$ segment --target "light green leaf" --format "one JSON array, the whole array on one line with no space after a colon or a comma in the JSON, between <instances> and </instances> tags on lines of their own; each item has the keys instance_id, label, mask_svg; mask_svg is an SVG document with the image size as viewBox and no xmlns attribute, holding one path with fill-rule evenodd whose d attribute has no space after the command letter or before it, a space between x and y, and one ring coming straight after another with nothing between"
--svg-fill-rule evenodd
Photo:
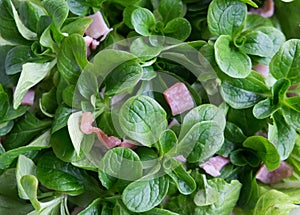
<instances>
[{"instance_id":1,"label":"light green leaf","mask_svg":"<svg viewBox=\"0 0 300 215\"><path fill-rule=\"evenodd\" d=\"M213 0L209 6L207 20L209 29L212 34L217 36L222 35L234 35L240 33L245 25L246 21L247 12L247 8L246 4L242 3L241 1L235 0Z\"/></svg>"},{"instance_id":2,"label":"light green leaf","mask_svg":"<svg viewBox=\"0 0 300 215\"><path fill-rule=\"evenodd\" d=\"M138 38L133 41L130 47L130 52L138 57L144 61L150 60L158 56L160 56L159 55L163 49L163 46L153 46L150 44L146 43L145 38L141 37L142 38Z\"/></svg>"},{"instance_id":3,"label":"light green leaf","mask_svg":"<svg viewBox=\"0 0 300 215\"><path fill-rule=\"evenodd\" d=\"M166 36L177 39L178 40L185 41L189 36L191 32L192 28L190 23L189 22L189 21L184 18L178 17L180 18L176 18L168 22L163 31L165 35Z\"/></svg>"},{"instance_id":4,"label":"light green leaf","mask_svg":"<svg viewBox=\"0 0 300 215\"><path fill-rule=\"evenodd\" d=\"M214 46L215 48L215 58L218 65L222 71L223 72L228 75L234 78L244 78L248 76L250 74L252 65L250 57L236 49L233 45L232 38L229 36L225 35L221 35L217 40Z\"/></svg>"},{"instance_id":5,"label":"light green leaf","mask_svg":"<svg viewBox=\"0 0 300 215\"><path fill-rule=\"evenodd\" d=\"M22 72L15 90L14 95L14 102L13 106L16 110L20 105L22 101L23 98L29 89L37 84L47 76L47 75L55 65L56 64L56 60L51 61L53 62L42 63L44 64L36 63L27 63L22 66Z\"/></svg>"},{"instance_id":6,"label":"light green leaf","mask_svg":"<svg viewBox=\"0 0 300 215\"><path fill-rule=\"evenodd\" d=\"M66 1L56 0L44 0L43 3L44 6L47 11L58 29L61 28L62 25L67 17L69 12L69 8L67 3Z\"/></svg>"},{"instance_id":7,"label":"light green leaf","mask_svg":"<svg viewBox=\"0 0 300 215\"><path fill-rule=\"evenodd\" d=\"M121 108L120 113L120 124L121 128L126 135L134 140L135 140L146 146L151 146L157 142L162 132L167 126L166 113L164 109L160 106L158 102L151 98L150 97L141 95L142 96L136 96L129 99L125 102Z\"/></svg>"},{"instance_id":8,"label":"light green leaf","mask_svg":"<svg viewBox=\"0 0 300 215\"><path fill-rule=\"evenodd\" d=\"M79 156L81 147L81 143L83 139L84 135L80 128L82 112L80 111L78 112L72 113L69 118L68 121L67 126L68 124L68 129L71 140L75 150L78 156Z\"/></svg>"},{"instance_id":9,"label":"light green leaf","mask_svg":"<svg viewBox=\"0 0 300 215\"><path fill-rule=\"evenodd\" d=\"M271 215L276 214L285 215L289 215L289 213L292 209L297 207L293 202L293 200L287 195L279 191L275 190L269 190L260 197L254 209L253 214L254 215Z\"/></svg>"},{"instance_id":10,"label":"light green leaf","mask_svg":"<svg viewBox=\"0 0 300 215\"><path fill-rule=\"evenodd\" d=\"M30 175L29 173L29 175L25 175L20 178L20 185L22 186L24 193L36 210L40 210L40 204L37 198L38 185L39 183L37 179L34 175Z\"/></svg>"},{"instance_id":11,"label":"light green leaf","mask_svg":"<svg viewBox=\"0 0 300 215\"><path fill-rule=\"evenodd\" d=\"M256 104L253 109L253 115L258 119L264 119L268 117L279 109L279 106L277 105L273 105L273 103L271 99L269 98L266 99L261 101Z\"/></svg>"},{"instance_id":12,"label":"light green leaf","mask_svg":"<svg viewBox=\"0 0 300 215\"><path fill-rule=\"evenodd\" d=\"M283 115L287 123L293 128L297 131L300 131L300 112L297 111L293 109L286 106L282 106Z\"/></svg>"},{"instance_id":13,"label":"light green leaf","mask_svg":"<svg viewBox=\"0 0 300 215\"><path fill-rule=\"evenodd\" d=\"M24 187L22 185L21 180L23 176L30 175L35 175L36 173L36 167L33 161L25 156L24 155L20 155L18 161L16 171L16 176L18 188L19 197L26 200L30 199L30 195L29 197L26 192Z\"/></svg>"}]
</instances>

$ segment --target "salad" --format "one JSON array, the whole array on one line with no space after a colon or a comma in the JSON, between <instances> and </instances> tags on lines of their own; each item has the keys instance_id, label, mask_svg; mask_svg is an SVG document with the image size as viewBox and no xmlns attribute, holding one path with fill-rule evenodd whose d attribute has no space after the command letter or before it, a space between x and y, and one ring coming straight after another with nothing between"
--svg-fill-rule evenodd
<instances>
[{"instance_id":1,"label":"salad","mask_svg":"<svg viewBox=\"0 0 300 215\"><path fill-rule=\"evenodd\" d=\"M83 215L98 214L129 215L133 214L150 215L205 215L277 215L300 214L300 105L300 30L299 1L262 0L35 0L0 0L0 214Z\"/></svg>"}]
</instances>

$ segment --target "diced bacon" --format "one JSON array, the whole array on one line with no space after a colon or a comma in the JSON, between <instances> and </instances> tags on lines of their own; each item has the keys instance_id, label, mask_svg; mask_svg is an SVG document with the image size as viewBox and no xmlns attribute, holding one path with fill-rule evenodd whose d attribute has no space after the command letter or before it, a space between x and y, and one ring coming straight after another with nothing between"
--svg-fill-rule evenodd
<instances>
[{"instance_id":1,"label":"diced bacon","mask_svg":"<svg viewBox=\"0 0 300 215\"><path fill-rule=\"evenodd\" d=\"M273 171L268 171L265 165L262 165L260 169L258 171L256 175L256 179L266 184L274 184L278 183L283 179L292 176L293 172L293 167L291 166L287 163L283 161L282 161L278 169L277 169Z\"/></svg>"},{"instance_id":2,"label":"diced bacon","mask_svg":"<svg viewBox=\"0 0 300 215\"><path fill-rule=\"evenodd\" d=\"M108 28L108 27L105 22L101 13L99 11L94 14L87 17L89 17L93 19L92 23L89 26L86 30L85 33L86 35L91 37L95 39L97 39L101 37L100 41L103 41L106 37L111 30L112 32L112 28Z\"/></svg>"},{"instance_id":3,"label":"diced bacon","mask_svg":"<svg viewBox=\"0 0 300 215\"><path fill-rule=\"evenodd\" d=\"M21 103L23 105L27 105L32 106L34 103L35 91L33 90L29 90L25 95Z\"/></svg>"},{"instance_id":4,"label":"diced bacon","mask_svg":"<svg viewBox=\"0 0 300 215\"><path fill-rule=\"evenodd\" d=\"M137 145L139 145L135 142L131 140L126 139L125 138L119 146L120 147L133 149L137 148Z\"/></svg>"},{"instance_id":5,"label":"diced bacon","mask_svg":"<svg viewBox=\"0 0 300 215\"><path fill-rule=\"evenodd\" d=\"M184 163L186 162L186 158L182 155L177 155L179 156L174 157L174 159L179 161L183 163Z\"/></svg>"},{"instance_id":6,"label":"diced bacon","mask_svg":"<svg viewBox=\"0 0 300 215\"><path fill-rule=\"evenodd\" d=\"M179 125L179 123L174 117L170 123L169 122L168 129L169 129L174 126L177 125Z\"/></svg>"},{"instance_id":7,"label":"diced bacon","mask_svg":"<svg viewBox=\"0 0 300 215\"><path fill-rule=\"evenodd\" d=\"M86 134L96 133L99 140L99 141L105 145L105 147L109 149L117 146L121 144L122 141L118 138L113 136L109 136L106 134L99 128L92 126L92 124L94 121L93 117L91 113L92 112L84 112L82 115L81 123L80 128L83 133Z\"/></svg>"},{"instance_id":8,"label":"diced bacon","mask_svg":"<svg viewBox=\"0 0 300 215\"><path fill-rule=\"evenodd\" d=\"M263 64L259 64L255 65L252 69L258 72L259 73L265 78L269 75L269 66L267 66Z\"/></svg>"},{"instance_id":9,"label":"diced bacon","mask_svg":"<svg viewBox=\"0 0 300 215\"><path fill-rule=\"evenodd\" d=\"M165 98L171 109L172 113L173 116L179 114L180 114L194 107L194 102L192 97L188 89L184 84L180 82L175 84L169 88L163 93Z\"/></svg>"},{"instance_id":10,"label":"diced bacon","mask_svg":"<svg viewBox=\"0 0 300 215\"><path fill-rule=\"evenodd\" d=\"M204 163L200 164L199 167L205 170L205 172L212 176L216 177L221 175L221 173L220 172L223 167L230 162L230 160L221 156L214 156L216 157L211 157L209 160Z\"/></svg>"},{"instance_id":11,"label":"diced bacon","mask_svg":"<svg viewBox=\"0 0 300 215\"><path fill-rule=\"evenodd\" d=\"M272 0L266 0L263 6L263 7L256 9L251 8L250 11L251 14L257 14L262 16L263 17L268 18L273 16L274 12L274 1Z\"/></svg>"}]
</instances>

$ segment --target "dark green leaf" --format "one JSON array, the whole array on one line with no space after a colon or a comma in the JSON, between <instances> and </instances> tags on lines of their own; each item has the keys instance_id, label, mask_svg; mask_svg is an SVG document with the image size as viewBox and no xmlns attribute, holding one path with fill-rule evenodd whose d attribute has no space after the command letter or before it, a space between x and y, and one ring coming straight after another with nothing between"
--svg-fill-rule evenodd
<instances>
[{"instance_id":1,"label":"dark green leaf","mask_svg":"<svg viewBox=\"0 0 300 215\"><path fill-rule=\"evenodd\" d=\"M151 34L152 29L150 29L154 26L155 22L155 18L151 11L145 8L138 8L134 10L131 15L131 22L136 32L144 36L150 36Z\"/></svg>"},{"instance_id":2,"label":"dark green leaf","mask_svg":"<svg viewBox=\"0 0 300 215\"><path fill-rule=\"evenodd\" d=\"M136 96L129 99L125 102L121 108L120 113L120 125L124 133L129 137L137 141L146 146L150 146L158 141L159 137L164 129L167 127L166 113L164 109L153 99L147 96Z\"/></svg>"},{"instance_id":3,"label":"dark green leaf","mask_svg":"<svg viewBox=\"0 0 300 215\"><path fill-rule=\"evenodd\" d=\"M119 179L130 181L132 181L136 180L142 176L142 164L138 156L135 152L130 149L126 148L117 147L112 149L107 152L106 153L102 159L101 159L99 167L99 178L103 185L108 188L109 190L109 186L105 186L107 184L105 180L104 179L103 174Z\"/></svg>"},{"instance_id":4,"label":"dark green leaf","mask_svg":"<svg viewBox=\"0 0 300 215\"><path fill-rule=\"evenodd\" d=\"M287 41L282 45L280 49L273 58L270 64L270 71L273 76L277 79L286 78L290 80L292 84L298 83L300 80L299 70L300 66L300 41L296 39L290 39L292 40Z\"/></svg>"},{"instance_id":5,"label":"dark green leaf","mask_svg":"<svg viewBox=\"0 0 300 215\"><path fill-rule=\"evenodd\" d=\"M87 59L86 58L86 46L82 36L81 36L77 34L74 34L67 37L63 40L62 45L57 57L58 58L57 62L57 66L60 73L64 78L66 80L70 83L72 84L76 84L77 80L84 68L88 63Z\"/></svg>"},{"instance_id":6,"label":"dark green leaf","mask_svg":"<svg viewBox=\"0 0 300 215\"><path fill-rule=\"evenodd\" d=\"M53 121L52 126L51 132L52 134L64 127L68 125L67 124L68 119L72 112L72 109L63 106L59 106L56 110L55 116Z\"/></svg>"},{"instance_id":7,"label":"dark green leaf","mask_svg":"<svg viewBox=\"0 0 300 215\"><path fill-rule=\"evenodd\" d=\"M294 147L296 140L296 134L295 130L288 125L280 112L277 112L272 115L273 117L273 125L269 125L269 134L268 132L269 140L276 146L277 150L280 155L281 160L286 160L290 155Z\"/></svg>"},{"instance_id":8,"label":"dark green leaf","mask_svg":"<svg viewBox=\"0 0 300 215\"><path fill-rule=\"evenodd\" d=\"M240 1L236 0L214 0L209 6L208 12L208 16L207 20L209 29L212 34L217 36L222 35L234 35L240 33L245 25L246 21L247 11L247 6Z\"/></svg>"},{"instance_id":9,"label":"dark green leaf","mask_svg":"<svg viewBox=\"0 0 300 215\"><path fill-rule=\"evenodd\" d=\"M12 121L8 121L0 123L0 137L3 136L4 136L9 133L12 129L14 125L14 122Z\"/></svg>"},{"instance_id":10,"label":"dark green leaf","mask_svg":"<svg viewBox=\"0 0 300 215\"><path fill-rule=\"evenodd\" d=\"M85 188L83 182L84 178L86 177L84 172L80 169L73 166L69 163L66 163L58 159L52 152L48 152L43 155L38 161L36 173L39 180L46 188L57 190L55 191L65 192L71 195L77 195L83 192Z\"/></svg>"},{"instance_id":11,"label":"dark green leaf","mask_svg":"<svg viewBox=\"0 0 300 215\"><path fill-rule=\"evenodd\" d=\"M0 169L4 169L8 168L13 161L21 154L23 154L30 151L40 150L42 149L49 148L50 147L49 140L50 136L50 132L48 131L47 131L32 142L29 145L20 147L6 151L6 152L0 155Z\"/></svg>"},{"instance_id":12,"label":"dark green leaf","mask_svg":"<svg viewBox=\"0 0 300 215\"><path fill-rule=\"evenodd\" d=\"M69 12L69 9L66 1L54 0L46 0L42 2L45 8L55 24L55 26L59 29L62 25L67 17Z\"/></svg>"},{"instance_id":13,"label":"dark green leaf","mask_svg":"<svg viewBox=\"0 0 300 215\"><path fill-rule=\"evenodd\" d=\"M128 61L123 63L116 68L105 77L104 84L106 86L105 91L105 95L110 96L111 96L124 93L129 92L135 87L141 78L143 74L143 68L135 61Z\"/></svg>"},{"instance_id":14,"label":"dark green leaf","mask_svg":"<svg viewBox=\"0 0 300 215\"><path fill-rule=\"evenodd\" d=\"M7 137L5 142L5 146L7 149L11 149L26 145L27 144L35 137L39 135L42 132L51 126L51 122L49 121L42 121L36 118L33 114L29 113L27 113L23 119L19 121L18 122L14 127L10 134Z\"/></svg>"},{"instance_id":15,"label":"dark green leaf","mask_svg":"<svg viewBox=\"0 0 300 215\"><path fill-rule=\"evenodd\" d=\"M159 3L158 11L162 17L164 23L167 23L172 20L181 16L183 12L183 6L182 1L178 0L161 0Z\"/></svg>"},{"instance_id":16,"label":"dark green leaf","mask_svg":"<svg viewBox=\"0 0 300 215\"><path fill-rule=\"evenodd\" d=\"M235 46L234 48L233 43L231 37L232 36L222 35L217 39L217 40L214 46L215 48L215 58L218 65L222 71L223 72L228 75L234 78L244 78L248 76L250 74L252 65L250 57L245 54L246 53L240 52Z\"/></svg>"},{"instance_id":17,"label":"dark green leaf","mask_svg":"<svg viewBox=\"0 0 300 215\"><path fill-rule=\"evenodd\" d=\"M245 35L243 35L243 39L245 39L245 40L242 45L242 46L239 47L241 51L245 52L246 54L255 55L263 57L266 57L272 55L273 47L273 41L265 34L259 31L251 31L251 32Z\"/></svg>"},{"instance_id":18,"label":"dark green leaf","mask_svg":"<svg viewBox=\"0 0 300 215\"><path fill-rule=\"evenodd\" d=\"M252 106L264 98L264 95L266 95L270 93L268 88L264 82L264 79L258 74L254 72L251 72L249 76L245 78L241 79L234 79L230 78L223 80L221 87L221 93L223 98L228 104L234 108L239 109L247 108Z\"/></svg>"},{"instance_id":19,"label":"dark green leaf","mask_svg":"<svg viewBox=\"0 0 300 215\"><path fill-rule=\"evenodd\" d=\"M82 211L77 214L79 215L96 215L100 214L101 200L99 197L98 199L96 199L90 204Z\"/></svg>"},{"instance_id":20,"label":"dark green leaf","mask_svg":"<svg viewBox=\"0 0 300 215\"><path fill-rule=\"evenodd\" d=\"M178 147L178 152L186 157L188 161L193 163L196 162L202 162L208 159L216 153L221 147L224 141L223 130L216 122L212 121L203 121L205 122L196 123L187 133L180 141Z\"/></svg>"},{"instance_id":21,"label":"dark green leaf","mask_svg":"<svg viewBox=\"0 0 300 215\"><path fill-rule=\"evenodd\" d=\"M133 182L126 187L122 195L122 199L124 203L129 210L133 212L144 212L149 210L160 204L167 194L169 186L169 182L168 177L164 176L160 177L149 179L146 178Z\"/></svg>"},{"instance_id":22,"label":"dark green leaf","mask_svg":"<svg viewBox=\"0 0 300 215\"><path fill-rule=\"evenodd\" d=\"M278 168L280 164L280 155L279 155L277 150L274 145L265 138L261 136L250 136L252 137L248 137L243 143L243 147L249 148L255 151L256 151L256 155L261 159L262 159L266 166L269 171L270 171L274 170Z\"/></svg>"}]
</instances>

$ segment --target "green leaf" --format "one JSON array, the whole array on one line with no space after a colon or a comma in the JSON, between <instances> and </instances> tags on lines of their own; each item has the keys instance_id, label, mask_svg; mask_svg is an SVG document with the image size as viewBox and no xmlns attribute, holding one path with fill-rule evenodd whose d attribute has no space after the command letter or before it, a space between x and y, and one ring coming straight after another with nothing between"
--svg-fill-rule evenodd
<instances>
[{"instance_id":1,"label":"green leaf","mask_svg":"<svg viewBox=\"0 0 300 215\"><path fill-rule=\"evenodd\" d=\"M78 213L78 215L95 215L100 214L101 200L102 199L98 198L96 199L90 204L85 209Z\"/></svg>"},{"instance_id":2,"label":"green leaf","mask_svg":"<svg viewBox=\"0 0 300 215\"><path fill-rule=\"evenodd\" d=\"M33 58L30 47L28 46L17 46L13 48L7 53L7 55L5 61L5 71L7 75L12 75L18 73L22 71L22 65L29 61Z\"/></svg>"},{"instance_id":3,"label":"green leaf","mask_svg":"<svg viewBox=\"0 0 300 215\"><path fill-rule=\"evenodd\" d=\"M10 105L9 102L9 98L7 94L3 89L1 83L0 85L0 122L2 122L3 118L5 118L9 109ZM2 136L1 134L0 136Z\"/></svg>"},{"instance_id":4,"label":"green leaf","mask_svg":"<svg viewBox=\"0 0 300 215\"><path fill-rule=\"evenodd\" d=\"M214 105L210 104L203 104L189 111L185 116L183 120L180 132L180 139L193 127L196 123L206 121L213 121L219 124L220 128L224 130L226 122L225 116L223 110L222 110Z\"/></svg>"},{"instance_id":5,"label":"green leaf","mask_svg":"<svg viewBox=\"0 0 300 215\"><path fill-rule=\"evenodd\" d=\"M141 96L136 96L129 99L125 102L121 108L120 113L120 125L123 131L126 135L132 139L137 141L144 145L149 147L153 144L157 142L162 132L167 126L166 113L164 109L153 99L147 96Z\"/></svg>"},{"instance_id":6,"label":"green leaf","mask_svg":"<svg viewBox=\"0 0 300 215\"><path fill-rule=\"evenodd\" d=\"M38 180L47 188L62 192L65 192L71 195L77 195L83 193L85 188L83 181L85 177L85 173L80 169L73 166L69 163L66 163L58 159L52 152L48 152L43 155L39 160L37 164L37 168L36 172Z\"/></svg>"},{"instance_id":7,"label":"green leaf","mask_svg":"<svg viewBox=\"0 0 300 215\"><path fill-rule=\"evenodd\" d=\"M87 59L86 58L86 46L82 36L81 36L77 34L73 34L65 38L62 42L62 44L59 52L57 56L57 66L60 73L64 78L67 81L72 84L76 84L77 80L79 77L84 68L88 63Z\"/></svg>"},{"instance_id":8,"label":"green leaf","mask_svg":"<svg viewBox=\"0 0 300 215\"><path fill-rule=\"evenodd\" d=\"M19 197L26 200L30 199L30 196L28 196L26 191L26 187L22 186L22 184L21 180L23 176L30 175L35 175L36 173L36 167L33 161L25 156L24 155L20 155L18 159L16 171L16 176L18 188Z\"/></svg>"},{"instance_id":9,"label":"green leaf","mask_svg":"<svg viewBox=\"0 0 300 215\"><path fill-rule=\"evenodd\" d=\"M17 199L15 199L2 195L0 195L0 213L3 214L11 214L21 215L25 213L30 213L28 212L32 211L32 206L29 204L25 204Z\"/></svg>"},{"instance_id":10,"label":"green leaf","mask_svg":"<svg viewBox=\"0 0 300 215\"><path fill-rule=\"evenodd\" d=\"M273 58L270 64L270 71L273 76L277 79L286 78L290 80L292 84L294 84L300 82L299 68L300 66L300 40L296 39L292 39L285 42Z\"/></svg>"},{"instance_id":11,"label":"green leaf","mask_svg":"<svg viewBox=\"0 0 300 215\"><path fill-rule=\"evenodd\" d=\"M145 8L138 8L134 10L131 15L131 22L136 32L144 36L150 36L151 34L152 28L155 24L155 18L151 11Z\"/></svg>"},{"instance_id":12,"label":"green leaf","mask_svg":"<svg viewBox=\"0 0 300 215\"><path fill-rule=\"evenodd\" d=\"M233 45L232 38L229 36L225 35L221 35L217 40L214 46L215 48L215 58L218 65L222 71L223 72L228 75L234 78L244 78L248 76L250 74L252 65L250 57L245 54L246 53L241 52L236 48Z\"/></svg>"},{"instance_id":13,"label":"green leaf","mask_svg":"<svg viewBox=\"0 0 300 215\"><path fill-rule=\"evenodd\" d=\"M5 146L7 149L11 149L19 147L27 144L40 134L51 126L51 121L42 121L36 118L33 114L29 113L27 113L22 120L21 118L7 137L6 136Z\"/></svg>"},{"instance_id":14,"label":"green leaf","mask_svg":"<svg viewBox=\"0 0 300 215\"><path fill-rule=\"evenodd\" d=\"M207 20L209 29L212 34L217 36L222 35L234 35L240 33L245 25L246 21L247 11L247 6L240 1L236 0L213 0L209 6Z\"/></svg>"},{"instance_id":15,"label":"green leaf","mask_svg":"<svg viewBox=\"0 0 300 215\"><path fill-rule=\"evenodd\" d=\"M150 60L158 56L160 56L159 55L163 49L163 46L153 46L145 41L145 38L140 37L142 38L138 38L133 41L130 47L130 52L138 57L144 61Z\"/></svg>"},{"instance_id":16,"label":"green leaf","mask_svg":"<svg viewBox=\"0 0 300 215\"><path fill-rule=\"evenodd\" d=\"M291 213L289 213L292 209L297 207L289 196L279 191L275 190L272 189L263 194L259 199L254 209L253 214L254 215L263 215L280 214L284 215L285 214L287 215Z\"/></svg>"},{"instance_id":17,"label":"green leaf","mask_svg":"<svg viewBox=\"0 0 300 215\"><path fill-rule=\"evenodd\" d=\"M52 125L51 134L52 134L64 127L67 126L67 122L69 117L72 113L72 109L65 107L61 105L56 110L54 119L52 123Z\"/></svg>"},{"instance_id":18,"label":"green leaf","mask_svg":"<svg viewBox=\"0 0 300 215\"><path fill-rule=\"evenodd\" d=\"M78 156L80 153L81 145L84 135L80 128L82 112L80 111L71 114L68 120L68 129L71 140L75 150Z\"/></svg>"},{"instance_id":19,"label":"green leaf","mask_svg":"<svg viewBox=\"0 0 300 215\"><path fill-rule=\"evenodd\" d=\"M160 177L156 177L151 179L143 178L137 181L133 182L126 187L122 195L123 202L130 211L135 212L144 212L150 210L156 206L160 204L167 194L169 186L169 180L165 175Z\"/></svg>"},{"instance_id":20,"label":"green leaf","mask_svg":"<svg viewBox=\"0 0 300 215\"><path fill-rule=\"evenodd\" d=\"M280 156L281 160L286 160L290 155L291 154L295 144L296 140L296 134L295 130L288 125L280 112L277 112L273 114L273 125L270 124L269 126L268 139L275 145Z\"/></svg>"},{"instance_id":21,"label":"green leaf","mask_svg":"<svg viewBox=\"0 0 300 215\"><path fill-rule=\"evenodd\" d=\"M256 104L253 109L253 115L258 119L264 119L268 117L278 110L279 108L279 106L277 105L273 105L273 101L269 98L266 99L261 101Z\"/></svg>"},{"instance_id":22,"label":"green leaf","mask_svg":"<svg viewBox=\"0 0 300 215\"><path fill-rule=\"evenodd\" d=\"M0 2L0 8L1 12L0 17L1 21L0 26L0 34L3 39L13 43L22 44L27 44L28 42L19 32L17 27L12 13L11 2L10 0L4 0Z\"/></svg>"},{"instance_id":23,"label":"green leaf","mask_svg":"<svg viewBox=\"0 0 300 215\"><path fill-rule=\"evenodd\" d=\"M55 25L58 29L61 28L61 27L68 15L69 11L68 5L66 1L54 0L46 0L42 2L44 7L45 8L55 24Z\"/></svg>"},{"instance_id":24,"label":"green leaf","mask_svg":"<svg viewBox=\"0 0 300 215\"><path fill-rule=\"evenodd\" d=\"M142 164L139 157L138 156L135 152L128 148L124 148L118 147L112 149L107 152L101 160L99 166L99 178L102 184L109 189L110 185L108 187L105 179L106 176L102 174L105 174L109 176L109 177L113 177L119 179L130 181L132 181L136 180L142 176Z\"/></svg>"},{"instance_id":25,"label":"green leaf","mask_svg":"<svg viewBox=\"0 0 300 215\"><path fill-rule=\"evenodd\" d=\"M217 214L222 215L227 215L231 213L237 202L239 197L240 192L242 185L239 181L235 180L233 180L229 183L227 183L224 179L220 178L213 178L215 179L208 180L208 185L213 188L217 190L219 193L219 197L216 202L215 202L211 205L201 207L197 207L195 210L195 214L202 214L213 215Z\"/></svg>"},{"instance_id":26,"label":"green leaf","mask_svg":"<svg viewBox=\"0 0 300 215\"><path fill-rule=\"evenodd\" d=\"M92 19L87 17L83 17L81 18L77 18L73 21L63 26L61 31L70 35L72 34L76 34L83 35L85 31L91 23L92 21Z\"/></svg>"},{"instance_id":27,"label":"green leaf","mask_svg":"<svg viewBox=\"0 0 300 215\"><path fill-rule=\"evenodd\" d=\"M272 88L273 100L272 102L274 105L278 105L276 104L280 103L284 102L286 92L287 92L291 85L290 81L287 79L281 79L277 81L276 81Z\"/></svg>"},{"instance_id":28,"label":"green leaf","mask_svg":"<svg viewBox=\"0 0 300 215\"><path fill-rule=\"evenodd\" d=\"M20 182L20 183L24 190L25 195L27 196L31 203L37 211L38 210L40 209L40 204L37 198L38 183L39 183L37 179L34 175L25 175L21 177Z\"/></svg>"},{"instance_id":29,"label":"green leaf","mask_svg":"<svg viewBox=\"0 0 300 215\"><path fill-rule=\"evenodd\" d=\"M13 106L16 110L21 104L23 98L29 89L37 84L44 79L51 70L55 65L56 64L56 60L51 61L53 62L48 62L43 64L37 63L25 63L22 67L22 72L15 90L14 95L14 102Z\"/></svg>"},{"instance_id":30,"label":"green leaf","mask_svg":"<svg viewBox=\"0 0 300 215\"><path fill-rule=\"evenodd\" d=\"M273 29L273 25L271 20L267 18L265 18L259 15L255 14L248 14L247 16L245 29L243 30L257 30L259 28L272 27Z\"/></svg>"},{"instance_id":31,"label":"green leaf","mask_svg":"<svg viewBox=\"0 0 300 215\"><path fill-rule=\"evenodd\" d=\"M183 5L182 1L178 0L161 0L159 3L158 11L161 16L162 16L164 24L165 23L167 23L172 20L181 16L183 12Z\"/></svg>"},{"instance_id":32,"label":"green leaf","mask_svg":"<svg viewBox=\"0 0 300 215\"><path fill-rule=\"evenodd\" d=\"M190 34L192 29L191 25L188 20L187 20L184 18L179 17L179 18L172 19L172 20L168 22L163 30L164 34L169 37L174 38L179 40L184 41L188 38Z\"/></svg>"},{"instance_id":33,"label":"green leaf","mask_svg":"<svg viewBox=\"0 0 300 215\"><path fill-rule=\"evenodd\" d=\"M236 109L241 109L251 107L257 103L265 97L263 96L270 93L268 88L264 82L264 79L257 73L251 72L248 77L244 78L236 79L229 78L222 81L221 88L221 94L224 100L232 107Z\"/></svg>"},{"instance_id":34,"label":"green leaf","mask_svg":"<svg viewBox=\"0 0 300 215\"><path fill-rule=\"evenodd\" d=\"M123 63L117 67L111 72L107 75L104 81L104 85L106 86L105 91L105 95L110 96L111 96L124 93L129 92L135 87L140 80L143 74L143 68L135 61L128 61Z\"/></svg>"},{"instance_id":35,"label":"green leaf","mask_svg":"<svg viewBox=\"0 0 300 215\"><path fill-rule=\"evenodd\" d=\"M207 182L206 177L205 175L201 175L201 186L200 183L200 179L198 183L199 184L198 187L200 188L197 192L194 197L194 203L198 206L206 206L211 205L217 201L219 197L219 193L217 189L214 187L210 186Z\"/></svg>"},{"instance_id":36,"label":"green leaf","mask_svg":"<svg viewBox=\"0 0 300 215\"><path fill-rule=\"evenodd\" d=\"M261 136L251 136L246 139L243 143L244 148L249 148L255 151L256 151L256 155L261 159L262 159L264 163L269 171L272 171L278 168L280 164L280 156L275 146L265 138Z\"/></svg>"},{"instance_id":37,"label":"green leaf","mask_svg":"<svg viewBox=\"0 0 300 215\"><path fill-rule=\"evenodd\" d=\"M251 31L251 32L245 35L243 35L242 39L244 39L243 43L239 48L241 51L247 53L245 54L256 55L262 57L267 57L271 55L272 55L273 47L273 43L271 39L265 34L259 31Z\"/></svg>"},{"instance_id":38,"label":"green leaf","mask_svg":"<svg viewBox=\"0 0 300 215\"><path fill-rule=\"evenodd\" d=\"M77 86L78 90L83 97L89 100L90 100L92 95L94 95L99 92L98 91L99 86L98 85L98 81L96 75L92 72L88 71L84 71L80 76L77 83L76 88Z\"/></svg>"},{"instance_id":39,"label":"green leaf","mask_svg":"<svg viewBox=\"0 0 300 215\"><path fill-rule=\"evenodd\" d=\"M282 109L283 115L287 123L293 128L297 131L300 131L300 113L299 111L295 111L295 110L286 106L282 106Z\"/></svg>"},{"instance_id":40,"label":"green leaf","mask_svg":"<svg viewBox=\"0 0 300 215\"><path fill-rule=\"evenodd\" d=\"M37 34L26 27L21 20L16 9L11 1L9 1L10 5L16 25L18 29L18 30L23 37L28 40L33 40L37 39Z\"/></svg>"},{"instance_id":41,"label":"green leaf","mask_svg":"<svg viewBox=\"0 0 300 215\"><path fill-rule=\"evenodd\" d=\"M14 125L14 122L12 121L8 121L6 122L0 123L0 137L3 136L4 136L9 133L12 129Z\"/></svg>"},{"instance_id":42,"label":"green leaf","mask_svg":"<svg viewBox=\"0 0 300 215\"><path fill-rule=\"evenodd\" d=\"M168 130L163 131L160 136L159 141L161 148L163 154L167 154L170 151L176 147L177 141L177 137L175 133L171 130L167 129Z\"/></svg>"},{"instance_id":43,"label":"green leaf","mask_svg":"<svg viewBox=\"0 0 300 215\"><path fill-rule=\"evenodd\" d=\"M136 59L138 58L134 55L124 51L118 50L108 49L104 49L96 54L94 58L94 68L93 72L97 77L101 75L103 77L104 77L108 74L114 69L118 66L125 62Z\"/></svg>"},{"instance_id":44,"label":"green leaf","mask_svg":"<svg viewBox=\"0 0 300 215\"><path fill-rule=\"evenodd\" d=\"M8 168L13 161L20 155L30 151L41 150L41 149L50 148L50 144L49 141L50 137L50 133L51 132L47 131L28 145L26 146L18 147L18 148L7 151L4 153L0 155L0 169L4 169Z\"/></svg>"},{"instance_id":45,"label":"green leaf","mask_svg":"<svg viewBox=\"0 0 300 215\"><path fill-rule=\"evenodd\" d=\"M196 162L202 162L208 159L216 153L220 149L222 145L224 140L223 129L219 125L219 124L213 121L206 121L200 122L195 124L180 141L177 150L179 153L186 157L188 161L193 163Z\"/></svg>"},{"instance_id":46,"label":"green leaf","mask_svg":"<svg viewBox=\"0 0 300 215\"><path fill-rule=\"evenodd\" d=\"M194 180L187 172L180 161L174 160L173 158L169 158L164 161L163 166L165 170L165 171L172 180L173 180L179 191L181 193L185 195L188 195L194 192L196 188L196 184Z\"/></svg>"},{"instance_id":47,"label":"green leaf","mask_svg":"<svg viewBox=\"0 0 300 215\"><path fill-rule=\"evenodd\" d=\"M140 215L180 215L171 211L159 208L154 208L149 211L138 214Z\"/></svg>"}]
</instances>

